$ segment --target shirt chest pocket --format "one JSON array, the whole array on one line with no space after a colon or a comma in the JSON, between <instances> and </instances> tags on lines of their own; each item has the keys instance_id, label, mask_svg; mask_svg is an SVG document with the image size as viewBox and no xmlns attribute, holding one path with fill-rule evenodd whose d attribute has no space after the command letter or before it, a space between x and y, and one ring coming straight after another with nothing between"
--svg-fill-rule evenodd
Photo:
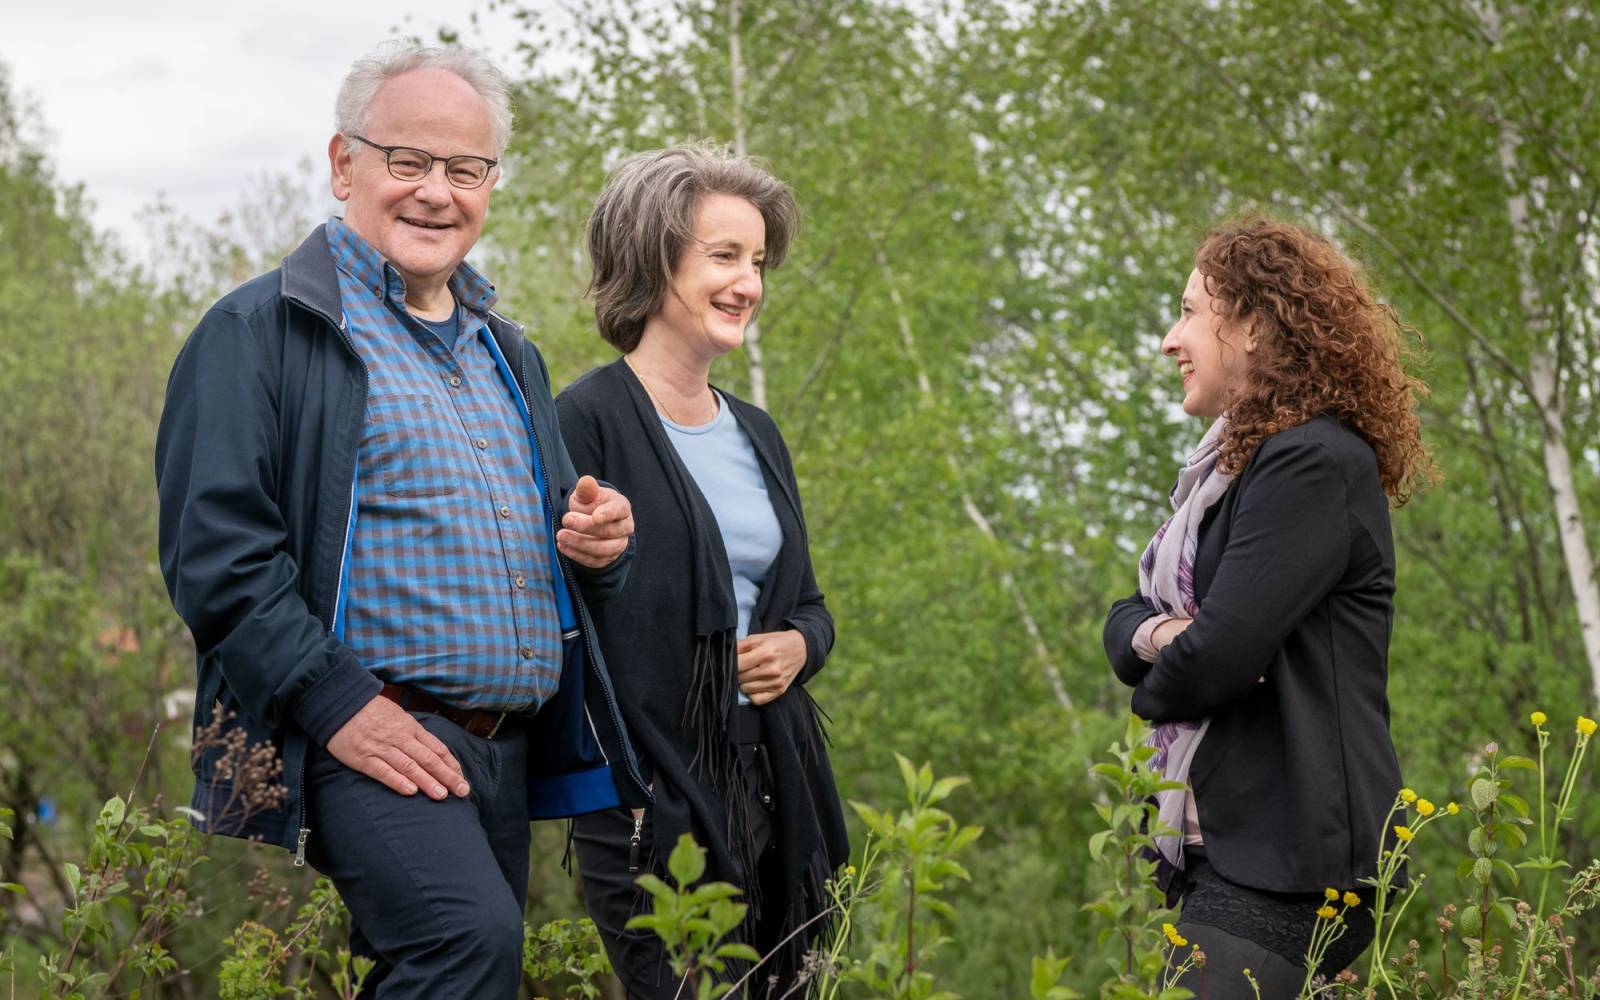
<instances>
[{"instance_id":1,"label":"shirt chest pocket","mask_svg":"<svg viewBox=\"0 0 1600 1000\"><path fill-rule=\"evenodd\" d=\"M423 498L447 496L457 492L463 482L463 461L460 451L461 428L449 402L420 394L394 394L372 399L369 403L367 423L361 445L363 464L376 471L378 483L387 495L398 498Z\"/></svg>"}]
</instances>

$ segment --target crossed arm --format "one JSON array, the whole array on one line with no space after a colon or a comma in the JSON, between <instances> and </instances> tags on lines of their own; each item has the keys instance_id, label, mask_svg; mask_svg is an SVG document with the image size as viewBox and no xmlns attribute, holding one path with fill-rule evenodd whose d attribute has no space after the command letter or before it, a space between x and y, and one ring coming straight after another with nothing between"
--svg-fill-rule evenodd
<instances>
[{"instance_id":1,"label":"crossed arm","mask_svg":"<svg viewBox=\"0 0 1600 1000\"><path fill-rule=\"evenodd\" d=\"M1150 639L1160 654L1148 663L1133 650L1132 636L1152 612L1137 594L1113 604L1103 633L1108 658L1118 678L1133 688L1132 705L1135 714L1154 722L1204 718L1250 694L1294 628L1331 592L1346 568L1350 545L1347 493L1341 469L1326 448L1313 441L1278 442L1268 439L1249 471L1230 523L1228 541L1195 619L1175 619L1159 625Z\"/></svg>"}]
</instances>

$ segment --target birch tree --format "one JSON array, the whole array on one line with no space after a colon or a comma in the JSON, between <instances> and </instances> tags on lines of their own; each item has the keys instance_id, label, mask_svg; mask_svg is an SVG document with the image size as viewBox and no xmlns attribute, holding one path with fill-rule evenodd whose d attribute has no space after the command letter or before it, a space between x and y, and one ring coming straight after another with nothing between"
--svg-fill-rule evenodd
<instances>
[{"instance_id":1,"label":"birch tree","mask_svg":"<svg viewBox=\"0 0 1600 1000\"><path fill-rule=\"evenodd\" d=\"M1425 335L1435 396L1428 406L1428 429L1446 464L1447 485L1396 520L1402 544L1457 601L1446 620L1503 639L1484 659L1564 663L1596 697L1599 611L1590 533L1600 472L1595 451L1597 358L1594 211L1597 138L1594 114L1596 15L1590 7L1560 3L1395 5L1376 1L1305 6L1263 0L1243 3L1151 5L1115 2L1047 14L1014 37L1028 71L1074 63L1087 67L1081 86L1053 94L1025 85L1020 92L1047 132L1072 137L1042 171L1056 190L1082 189L1096 223L1087 229L1096 256L1126 252L1149 261L1165 246L1191 245L1199 228L1224 212L1252 205L1292 214L1332 232L1373 267L1382 288ZM1460 528L1468 521L1494 527L1494 539ZM1443 640L1461 650L1478 639L1465 634ZM1063 239L1086 229L1063 224Z\"/></svg>"}]
</instances>

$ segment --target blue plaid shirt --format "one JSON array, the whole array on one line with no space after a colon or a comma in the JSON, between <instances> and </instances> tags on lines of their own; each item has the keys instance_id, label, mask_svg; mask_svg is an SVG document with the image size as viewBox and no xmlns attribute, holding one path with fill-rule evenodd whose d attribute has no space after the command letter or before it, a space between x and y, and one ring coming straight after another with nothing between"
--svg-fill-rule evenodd
<instances>
[{"instance_id":1,"label":"blue plaid shirt","mask_svg":"<svg viewBox=\"0 0 1600 1000\"><path fill-rule=\"evenodd\" d=\"M496 298L493 286L464 262L449 280L460 320L454 342L448 345L404 308L404 281L391 264L336 217L326 227L328 242L336 262L348 332L369 374L366 418L359 445L355 512L341 625L343 639L370 670L385 681L412 685L458 707L502 711L535 709L558 688L562 659L562 618L556 597L557 573L528 426L518 406L517 388L503 377L485 317Z\"/></svg>"}]
</instances>

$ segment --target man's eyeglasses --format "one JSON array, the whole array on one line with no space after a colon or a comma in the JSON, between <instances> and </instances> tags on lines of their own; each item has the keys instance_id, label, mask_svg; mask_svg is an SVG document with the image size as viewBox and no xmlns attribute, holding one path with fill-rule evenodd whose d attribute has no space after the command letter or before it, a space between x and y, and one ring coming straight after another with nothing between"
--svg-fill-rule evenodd
<instances>
[{"instance_id":1,"label":"man's eyeglasses","mask_svg":"<svg viewBox=\"0 0 1600 1000\"><path fill-rule=\"evenodd\" d=\"M480 187L487 179L491 170L497 165L498 160L469 155L457 155L446 158L435 156L423 150L401 146L382 146L359 135L352 135L351 138L385 154L388 171L395 179L406 182L417 182L429 175L435 162L442 161L445 165L445 175L450 184L460 189L474 189Z\"/></svg>"}]
</instances>

